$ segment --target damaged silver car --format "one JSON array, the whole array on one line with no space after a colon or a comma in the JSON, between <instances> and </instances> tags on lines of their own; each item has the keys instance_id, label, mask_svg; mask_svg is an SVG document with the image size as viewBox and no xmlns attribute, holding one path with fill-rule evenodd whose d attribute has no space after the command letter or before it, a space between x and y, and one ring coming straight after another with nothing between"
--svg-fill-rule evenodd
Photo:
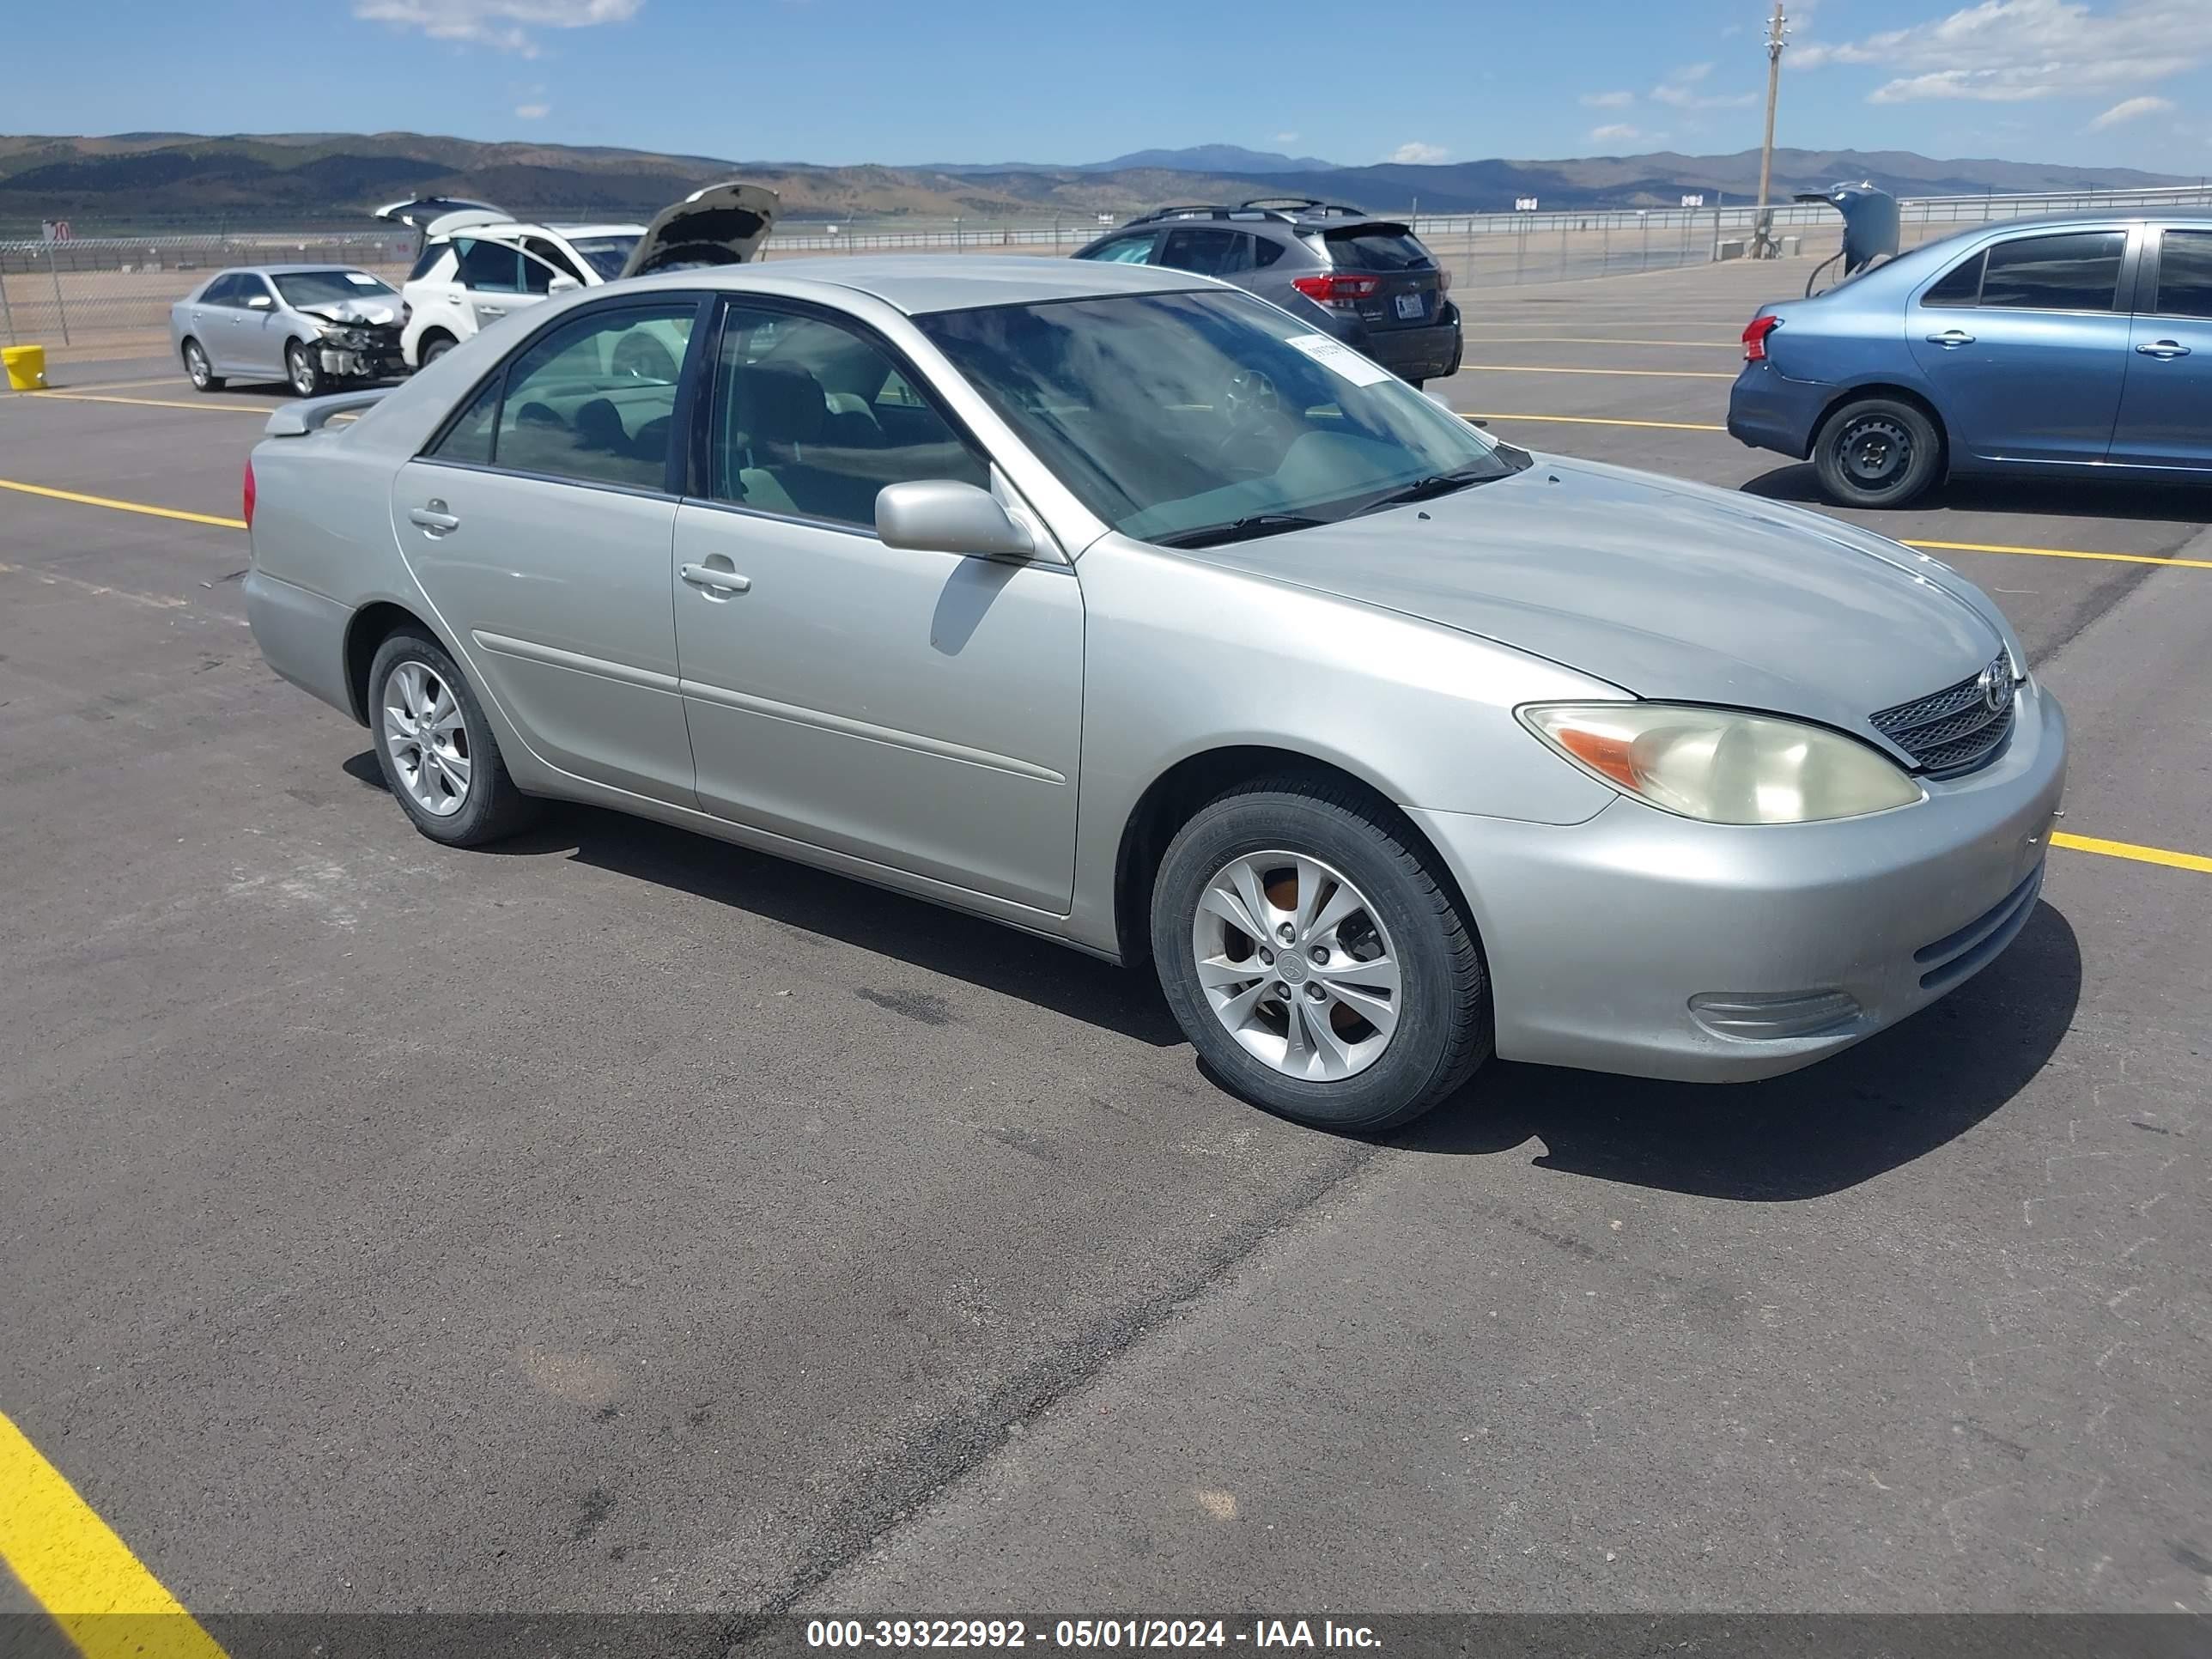
<instances>
[{"instance_id":1,"label":"damaged silver car","mask_svg":"<svg viewBox=\"0 0 2212 1659\"><path fill-rule=\"evenodd\" d=\"M400 295L380 277L353 267L325 265L264 265L228 269L213 276L171 308L172 343L196 390L219 392L228 380L286 382L301 397L313 396L341 385L398 376L406 371L400 348L404 309Z\"/></svg>"}]
</instances>

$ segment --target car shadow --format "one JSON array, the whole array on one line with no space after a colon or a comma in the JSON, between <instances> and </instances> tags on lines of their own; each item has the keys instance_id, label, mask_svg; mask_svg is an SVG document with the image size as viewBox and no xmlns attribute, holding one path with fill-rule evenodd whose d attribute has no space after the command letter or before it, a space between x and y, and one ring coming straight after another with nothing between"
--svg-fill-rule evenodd
<instances>
[{"instance_id":1,"label":"car shadow","mask_svg":"<svg viewBox=\"0 0 2212 1659\"><path fill-rule=\"evenodd\" d=\"M1742 1202L1790 1202L1824 1195L1862 1183L1938 1148L1998 1111L2039 1073L2069 1027L2081 995L2081 964L2078 940L2063 915L2043 901L2012 945L1983 973L1939 1002L1838 1056L1777 1079L1732 1085L1698 1085L1627 1079L1560 1068L1492 1062L1458 1096L1389 1140L1408 1151L1452 1155L1493 1155L1541 1142L1536 1166L1631 1185Z\"/></svg>"},{"instance_id":2,"label":"car shadow","mask_svg":"<svg viewBox=\"0 0 2212 1659\"><path fill-rule=\"evenodd\" d=\"M1973 477L1948 480L1899 511L2032 514L2080 518L2124 519L2198 526L2212 520L2212 484L2165 485L2094 478L2074 480ZM1819 486L1816 471L1809 463L1796 463L1775 468L1741 484L1740 491L1765 499L1834 509ZM1884 514L1875 512L1869 526L1879 529Z\"/></svg>"},{"instance_id":3,"label":"car shadow","mask_svg":"<svg viewBox=\"0 0 2212 1659\"><path fill-rule=\"evenodd\" d=\"M1989 969L1940 1002L1838 1057L1782 1078L1733 1086L1674 1084L1493 1060L1452 1099L1381 1143L1409 1152L1442 1156L1503 1156L1539 1141L1538 1168L1632 1185L1744 1202L1791 1202L1846 1189L1927 1154L1994 1114L2038 1074L2069 1029L2081 992L2080 945L2064 915L2044 901L2011 946ZM1150 970L1130 970L974 916L669 826L599 808L562 803L533 830L484 850L490 855L567 858L747 912L805 934L831 938L1162 1048L1186 1044ZM345 761L348 775L380 791L386 787L373 751ZM1192 1054L1190 1065L1216 1086L1229 1086Z\"/></svg>"}]
</instances>

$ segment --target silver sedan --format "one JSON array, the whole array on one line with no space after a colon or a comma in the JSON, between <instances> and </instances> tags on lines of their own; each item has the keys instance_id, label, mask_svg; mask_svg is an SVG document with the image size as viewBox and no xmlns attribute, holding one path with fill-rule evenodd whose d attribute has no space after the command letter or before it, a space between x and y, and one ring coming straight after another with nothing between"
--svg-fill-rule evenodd
<instances>
[{"instance_id":1,"label":"silver sedan","mask_svg":"<svg viewBox=\"0 0 2212 1659\"><path fill-rule=\"evenodd\" d=\"M1157 972L1170 1006L1213 1073L1260 1106L1312 1125L1369 1131L1417 1115L1500 1056L1692 1080L1759 1079L1828 1056L1925 1006L1990 962L2033 911L2065 768L2064 720L1995 605L1948 567L1873 535L1794 508L1500 444L1285 312L1205 278L1147 268L1011 259L845 260L672 274L554 301L489 329L403 386L281 410L249 468L251 623L274 668L368 727L392 793L424 836L461 847L511 834L550 798L598 803L919 895Z\"/></svg>"},{"instance_id":2,"label":"silver sedan","mask_svg":"<svg viewBox=\"0 0 2212 1659\"><path fill-rule=\"evenodd\" d=\"M406 372L399 350L404 304L396 290L371 273L344 266L279 264L228 269L210 277L171 307L172 346L196 390L220 391L228 380L286 382L301 397L313 397L338 382L392 377Z\"/></svg>"}]
</instances>

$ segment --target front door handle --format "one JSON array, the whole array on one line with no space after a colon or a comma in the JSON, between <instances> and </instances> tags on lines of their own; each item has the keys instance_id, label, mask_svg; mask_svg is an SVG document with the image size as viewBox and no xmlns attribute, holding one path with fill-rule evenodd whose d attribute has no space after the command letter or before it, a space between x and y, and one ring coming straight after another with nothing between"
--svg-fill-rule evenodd
<instances>
[{"instance_id":1,"label":"front door handle","mask_svg":"<svg viewBox=\"0 0 2212 1659\"><path fill-rule=\"evenodd\" d=\"M1929 343L1948 348L1961 346L1974 343L1974 337L1956 327L1942 332L1929 335L1926 337Z\"/></svg>"},{"instance_id":2,"label":"front door handle","mask_svg":"<svg viewBox=\"0 0 2212 1659\"><path fill-rule=\"evenodd\" d=\"M458 528L459 519L446 510L446 504L442 500L434 499L426 506L410 509L409 520L433 538L441 537Z\"/></svg>"},{"instance_id":3,"label":"front door handle","mask_svg":"<svg viewBox=\"0 0 2212 1659\"><path fill-rule=\"evenodd\" d=\"M685 582L700 587L730 592L744 592L749 591L750 585L750 578L730 570L694 563L685 563L680 567L679 574Z\"/></svg>"},{"instance_id":4,"label":"front door handle","mask_svg":"<svg viewBox=\"0 0 2212 1659\"><path fill-rule=\"evenodd\" d=\"M2166 360L2190 355L2191 349L2170 339L2137 344L2135 349L2137 353L2162 360Z\"/></svg>"}]
</instances>

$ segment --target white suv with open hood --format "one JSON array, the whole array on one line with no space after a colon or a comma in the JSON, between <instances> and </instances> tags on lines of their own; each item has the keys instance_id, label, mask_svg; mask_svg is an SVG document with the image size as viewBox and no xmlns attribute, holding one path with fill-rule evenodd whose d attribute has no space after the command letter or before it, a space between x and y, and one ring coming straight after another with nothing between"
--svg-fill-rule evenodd
<instances>
[{"instance_id":1,"label":"white suv with open hood","mask_svg":"<svg viewBox=\"0 0 2212 1659\"><path fill-rule=\"evenodd\" d=\"M780 199L775 191L756 185L726 183L703 187L659 212L650 224L530 224L484 204L444 198L416 198L380 207L374 216L412 226L423 233L425 245L401 290L406 310L400 348L407 365L418 368L507 313L557 293L660 270L742 263L752 258L772 228Z\"/></svg>"}]
</instances>

